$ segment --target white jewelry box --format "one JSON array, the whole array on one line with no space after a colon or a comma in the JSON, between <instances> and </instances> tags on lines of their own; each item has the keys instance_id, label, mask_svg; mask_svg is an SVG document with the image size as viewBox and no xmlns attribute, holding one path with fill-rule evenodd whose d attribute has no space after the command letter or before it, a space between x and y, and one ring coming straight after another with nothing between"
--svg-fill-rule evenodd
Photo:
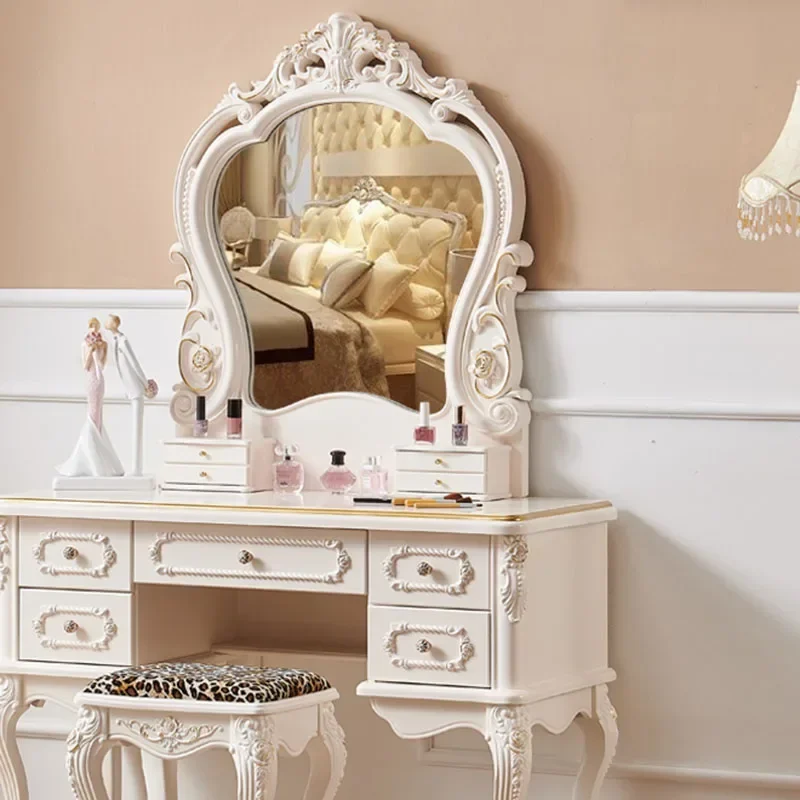
<instances>
[{"instance_id":1,"label":"white jewelry box","mask_svg":"<svg viewBox=\"0 0 800 800\"><path fill-rule=\"evenodd\" d=\"M272 470L274 439L251 440L247 439L199 438L178 438L164 441L160 488L168 490L234 492L248 493L269 490L272 485Z\"/></svg>"},{"instance_id":2,"label":"white jewelry box","mask_svg":"<svg viewBox=\"0 0 800 800\"><path fill-rule=\"evenodd\" d=\"M482 500L504 499L510 497L510 447L505 445L446 447L423 445L409 445L394 447L396 460L395 491L400 494L437 494L457 492Z\"/></svg>"}]
</instances>

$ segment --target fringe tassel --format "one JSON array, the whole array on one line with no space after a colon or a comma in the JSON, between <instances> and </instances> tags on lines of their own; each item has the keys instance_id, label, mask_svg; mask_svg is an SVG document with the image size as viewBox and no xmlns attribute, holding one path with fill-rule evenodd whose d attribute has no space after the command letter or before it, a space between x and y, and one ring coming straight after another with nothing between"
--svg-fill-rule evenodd
<instances>
[{"instance_id":1,"label":"fringe tassel","mask_svg":"<svg viewBox=\"0 0 800 800\"><path fill-rule=\"evenodd\" d=\"M765 241L768 236L785 234L791 235L793 231L796 237L800 237L800 201L782 193L761 206L753 206L740 196L737 204L738 212L737 230L742 239L750 241Z\"/></svg>"}]
</instances>

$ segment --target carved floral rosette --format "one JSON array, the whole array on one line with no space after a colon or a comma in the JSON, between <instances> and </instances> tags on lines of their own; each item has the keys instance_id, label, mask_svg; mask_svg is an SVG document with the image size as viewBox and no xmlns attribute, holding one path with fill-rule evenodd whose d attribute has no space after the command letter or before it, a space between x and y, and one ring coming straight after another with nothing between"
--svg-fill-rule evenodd
<instances>
[{"instance_id":1,"label":"carved floral rosette","mask_svg":"<svg viewBox=\"0 0 800 800\"><path fill-rule=\"evenodd\" d=\"M514 311L515 295L526 287L516 270L532 263L533 251L520 237L525 208L525 189L518 157L506 135L463 80L430 76L411 47L353 14L338 13L301 36L297 43L280 51L268 76L245 90L232 84L214 111L197 130L184 151L177 174L174 211L179 240L170 254L184 263L185 270L175 283L188 288L190 300L181 333L178 358L181 377L170 406L174 420L185 425L192 423L195 394L205 394L209 419L222 413L227 396L249 396L248 327L215 239L216 221L211 183L217 181L232 152L223 152L222 139L243 131L237 150L265 136L291 114L316 103L352 100L386 104L406 113L427 133L456 146L473 136L471 161L479 177L485 205L484 233L450 325L445 368L450 402L464 405L471 424L493 436L511 437L530 422L530 393L520 387L522 363Z\"/></svg>"}]
</instances>

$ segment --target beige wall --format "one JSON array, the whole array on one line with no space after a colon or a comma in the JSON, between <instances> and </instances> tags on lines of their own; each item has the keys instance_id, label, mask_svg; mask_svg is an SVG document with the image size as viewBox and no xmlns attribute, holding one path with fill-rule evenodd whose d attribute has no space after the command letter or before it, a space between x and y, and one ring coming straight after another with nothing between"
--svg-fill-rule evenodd
<instances>
[{"instance_id":1,"label":"beige wall","mask_svg":"<svg viewBox=\"0 0 800 800\"><path fill-rule=\"evenodd\" d=\"M538 252L530 283L540 288L800 290L800 242L781 240L758 246L739 242L735 230L735 196L740 174L758 162L775 139L789 105L800 64L794 45L800 25L800 5L782 0L672 0L459 0L365 0L353 9L413 43L430 71L466 78L507 129L520 152L528 180L530 209L526 233ZM165 257L172 240L171 181L184 142L231 82L264 77L278 49L337 8L329 2L279 3L260 0L161 0L106 2L99 0L3 0L0 46L2 211L0 218L4 257L0 269L0 287L169 287L176 270Z\"/></svg>"}]
</instances>

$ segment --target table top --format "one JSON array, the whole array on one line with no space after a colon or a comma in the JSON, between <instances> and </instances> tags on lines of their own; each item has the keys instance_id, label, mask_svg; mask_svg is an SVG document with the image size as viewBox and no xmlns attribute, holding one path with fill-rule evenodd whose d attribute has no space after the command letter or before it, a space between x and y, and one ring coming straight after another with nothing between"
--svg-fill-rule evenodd
<instances>
[{"instance_id":1,"label":"table top","mask_svg":"<svg viewBox=\"0 0 800 800\"><path fill-rule=\"evenodd\" d=\"M548 498L525 498L491 501L471 507L419 509L383 504L355 504L352 497L334 495L327 492L305 492L298 496L264 492L247 494L227 493L159 491L145 492L99 491L63 491L46 490L0 498L0 515L185 522L319 528L444 531L491 534L527 533L613 520L617 515L611 502L603 500Z\"/></svg>"}]
</instances>

